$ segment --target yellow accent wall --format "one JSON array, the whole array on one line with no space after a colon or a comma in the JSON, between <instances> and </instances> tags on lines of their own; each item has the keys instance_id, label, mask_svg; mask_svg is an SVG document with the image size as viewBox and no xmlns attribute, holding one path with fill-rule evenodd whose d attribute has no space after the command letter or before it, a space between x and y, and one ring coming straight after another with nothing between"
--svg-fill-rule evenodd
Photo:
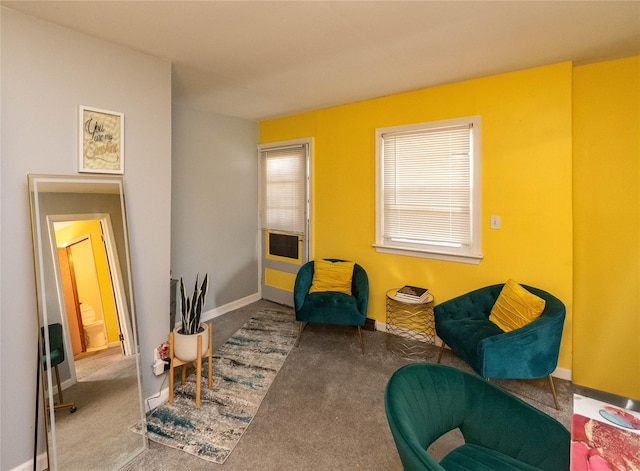
<instances>
[{"instance_id":1,"label":"yellow accent wall","mask_svg":"<svg viewBox=\"0 0 640 471\"><path fill-rule=\"evenodd\" d=\"M293 292L295 281L296 273L290 273L272 269L266 268L264 273L265 277L265 284L269 286L291 292Z\"/></svg>"},{"instance_id":2,"label":"yellow accent wall","mask_svg":"<svg viewBox=\"0 0 640 471\"><path fill-rule=\"evenodd\" d=\"M56 242L59 247L63 246L67 243L89 234L94 254L99 286L101 297L108 342L119 342L119 330L117 314L106 254L102 241L100 223L98 220L86 220L84 221L77 221L68 225L61 229L56 231Z\"/></svg>"},{"instance_id":3,"label":"yellow accent wall","mask_svg":"<svg viewBox=\"0 0 640 471\"><path fill-rule=\"evenodd\" d=\"M568 309L559 363L562 368L571 369L573 292L572 171L572 63L553 65L408 92L260 122L260 144L307 137L314 137L312 160L312 258L333 257L358 261L368 272L370 283L369 317L385 322L385 294L388 289L408 284L426 286L431 290L437 303L476 288L505 281L509 278L547 290L563 300ZM375 128L462 117L480 114L482 121L482 261L477 265L377 253L372 245L375 241ZM491 215L501 215L501 230L491 230L488 223Z\"/></svg>"},{"instance_id":4,"label":"yellow accent wall","mask_svg":"<svg viewBox=\"0 0 640 471\"><path fill-rule=\"evenodd\" d=\"M640 109L640 56L576 67L573 84L574 110L573 132L574 146L574 294L573 379L575 383L636 399L640 398Z\"/></svg>"}]
</instances>

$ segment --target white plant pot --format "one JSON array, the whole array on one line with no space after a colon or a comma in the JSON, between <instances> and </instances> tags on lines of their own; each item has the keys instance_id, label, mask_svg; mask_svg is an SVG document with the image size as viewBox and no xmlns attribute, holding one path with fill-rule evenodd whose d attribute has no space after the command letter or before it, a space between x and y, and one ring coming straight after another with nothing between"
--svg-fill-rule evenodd
<instances>
[{"instance_id":1,"label":"white plant pot","mask_svg":"<svg viewBox=\"0 0 640 471\"><path fill-rule=\"evenodd\" d=\"M197 359L197 341L198 337L202 337L201 352L201 356L204 357L208 349L208 334L209 324L205 323L201 323L199 332L197 334L187 335L181 333L183 327L179 326L174 329L174 356L183 361L189 362Z\"/></svg>"}]
</instances>

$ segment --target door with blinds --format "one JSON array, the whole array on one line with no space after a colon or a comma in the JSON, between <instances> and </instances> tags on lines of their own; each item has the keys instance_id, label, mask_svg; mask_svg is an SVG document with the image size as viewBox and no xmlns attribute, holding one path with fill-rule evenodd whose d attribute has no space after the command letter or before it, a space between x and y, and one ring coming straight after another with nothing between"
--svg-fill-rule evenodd
<instances>
[{"instance_id":1,"label":"door with blinds","mask_svg":"<svg viewBox=\"0 0 640 471\"><path fill-rule=\"evenodd\" d=\"M293 307L293 289L296 275L301 265L309 261L310 205L310 139L276 143L259 146L260 174L260 194L261 286L262 298Z\"/></svg>"}]
</instances>

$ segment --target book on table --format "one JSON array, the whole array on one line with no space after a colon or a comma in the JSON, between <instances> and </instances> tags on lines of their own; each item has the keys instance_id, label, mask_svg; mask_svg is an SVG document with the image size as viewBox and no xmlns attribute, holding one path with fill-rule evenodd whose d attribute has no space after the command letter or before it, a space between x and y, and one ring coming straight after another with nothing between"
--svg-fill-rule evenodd
<instances>
[{"instance_id":1,"label":"book on table","mask_svg":"<svg viewBox=\"0 0 640 471\"><path fill-rule=\"evenodd\" d=\"M405 285L396 292L395 297L397 300L417 303L421 303L426 301L429 295L429 291L427 288L417 287L418 286Z\"/></svg>"}]
</instances>

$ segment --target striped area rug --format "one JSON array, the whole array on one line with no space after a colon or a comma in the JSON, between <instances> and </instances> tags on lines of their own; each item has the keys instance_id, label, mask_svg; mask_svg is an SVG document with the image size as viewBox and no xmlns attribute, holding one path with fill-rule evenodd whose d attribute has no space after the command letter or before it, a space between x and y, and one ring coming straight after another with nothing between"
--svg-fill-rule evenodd
<instances>
[{"instance_id":1,"label":"striped area rug","mask_svg":"<svg viewBox=\"0 0 640 471\"><path fill-rule=\"evenodd\" d=\"M148 439L186 452L221 465L232 451L253 419L272 382L283 364L295 342L297 332L294 313L290 310L264 309L254 316L213 355L213 386L211 390L207 389L207 370L205 361L202 370L201 407L196 409L194 399L196 387L195 373L189 376L184 386L179 385L175 388L173 404L165 404L157 408L147 419Z\"/></svg>"}]
</instances>

